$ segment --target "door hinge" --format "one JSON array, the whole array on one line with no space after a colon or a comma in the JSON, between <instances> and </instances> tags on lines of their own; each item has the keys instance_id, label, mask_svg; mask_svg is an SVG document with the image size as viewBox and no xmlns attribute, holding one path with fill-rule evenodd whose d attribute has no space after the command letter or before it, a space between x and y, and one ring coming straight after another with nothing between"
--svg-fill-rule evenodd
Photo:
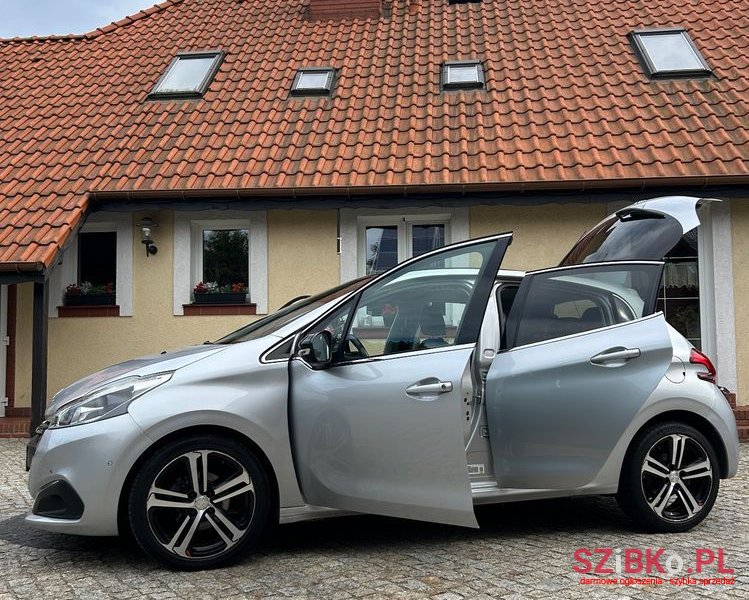
<instances>
[{"instance_id":1,"label":"door hinge","mask_svg":"<svg viewBox=\"0 0 749 600\"><path fill-rule=\"evenodd\" d=\"M2 345L9 346L10 344L10 338L9 336L5 336L1 338Z\"/></svg>"},{"instance_id":2,"label":"door hinge","mask_svg":"<svg viewBox=\"0 0 749 600\"><path fill-rule=\"evenodd\" d=\"M489 428L486 426L482 426L480 429L480 436L483 438L488 438L489 436Z\"/></svg>"}]
</instances>

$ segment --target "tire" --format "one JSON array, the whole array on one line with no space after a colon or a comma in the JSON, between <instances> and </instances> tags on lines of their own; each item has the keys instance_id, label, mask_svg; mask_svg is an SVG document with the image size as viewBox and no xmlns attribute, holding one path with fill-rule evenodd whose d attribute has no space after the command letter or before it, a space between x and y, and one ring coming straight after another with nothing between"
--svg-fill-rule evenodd
<instances>
[{"instance_id":1,"label":"tire","mask_svg":"<svg viewBox=\"0 0 749 600\"><path fill-rule=\"evenodd\" d=\"M641 526L650 531L672 533L686 531L694 527L707 517L716 499L719 488L719 464L716 452L706 437L694 427L678 422L667 422L654 425L642 431L632 442L622 469L617 500L622 509Z\"/></svg>"},{"instance_id":2,"label":"tire","mask_svg":"<svg viewBox=\"0 0 749 600\"><path fill-rule=\"evenodd\" d=\"M256 544L268 523L270 512L270 494L268 477L259 461L247 447L235 440L211 435L195 435L166 444L147 459L134 478L128 498L128 519L133 536L147 554L173 568L185 570L209 569L223 565L238 557L240 553Z\"/></svg>"}]
</instances>

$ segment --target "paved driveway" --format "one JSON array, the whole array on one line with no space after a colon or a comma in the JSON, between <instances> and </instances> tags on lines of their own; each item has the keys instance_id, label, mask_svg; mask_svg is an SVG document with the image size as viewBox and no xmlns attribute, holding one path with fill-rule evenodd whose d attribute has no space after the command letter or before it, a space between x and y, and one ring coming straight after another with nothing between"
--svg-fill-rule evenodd
<instances>
[{"instance_id":1,"label":"paved driveway","mask_svg":"<svg viewBox=\"0 0 749 600\"><path fill-rule=\"evenodd\" d=\"M749 597L749 486L749 454L745 450L739 477L723 484L715 509L702 526L686 534L666 536L634 533L612 499L596 498L538 502L483 508L478 515L483 528L479 531L375 517L356 517L281 527L260 550L231 568L199 573L183 573L164 570L118 539L79 538L33 531L24 524L23 516L30 504L22 463L24 446L21 440L0 440L0 599L168 599L323 598L327 600L354 598L431 598L453 600L464 598L647 598L671 596L688 597ZM616 574L582 575L573 570L575 551L581 548L610 548L613 556L604 565L616 570L616 559L627 548L659 550L665 548L658 563L677 569L676 553L685 561L681 575L687 577L686 569L695 566L695 550L704 547L703 562L715 555L714 564L706 566L700 576L735 578L734 585L675 584L666 575L662 584L625 586ZM717 556L722 547L725 567L735 570L733 575L717 573ZM617 583L580 584L581 578L617 579Z\"/></svg>"}]
</instances>

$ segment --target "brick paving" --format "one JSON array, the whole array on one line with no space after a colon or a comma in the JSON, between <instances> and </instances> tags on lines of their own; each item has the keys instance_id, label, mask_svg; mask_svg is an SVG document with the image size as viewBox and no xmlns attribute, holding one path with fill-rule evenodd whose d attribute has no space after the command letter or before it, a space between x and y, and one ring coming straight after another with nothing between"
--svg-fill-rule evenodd
<instances>
[{"instance_id":1,"label":"brick paving","mask_svg":"<svg viewBox=\"0 0 749 600\"><path fill-rule=\"evenodd\" d=\"M23 467L23 440L0 440L0 600L89 599L251 599L321 598L331 600L388 598L447 600L505 598L526 599L707 597L718 598L749 598L749 530L746 519L749 497L749 453L745 445L739 477L723 483L716 507L705 523L691 532L675 535L656 535L633 532L630 524L610 498L582 498L485 507L478 512L482 530L476 531L444 526L365 516L279 527L261 548L232 567L201 573L172 572L156 565L123 540L108 538L83 538L33 531L22 520L30 504ZM665 548L665 557L676 552L693 566L696 548L725 548L726 564L735 571L735 585L686 585L632 586L580 585L580 575L572 570L574 550L581 547L602 548ZM708 568L702 575L719 576L715 568Z\"/></svg>"}]
</instances>

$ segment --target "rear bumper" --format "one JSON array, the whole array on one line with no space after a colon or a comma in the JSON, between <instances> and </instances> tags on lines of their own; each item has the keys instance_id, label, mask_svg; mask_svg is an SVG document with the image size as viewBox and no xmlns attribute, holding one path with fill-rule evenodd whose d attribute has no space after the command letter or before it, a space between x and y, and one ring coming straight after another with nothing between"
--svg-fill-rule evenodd
<instances>
[{"instance_id":1,"label":"rear bumper","mask_svg":"<svg viewBox=\"0 0 749 600\"><path fill-rule=\"evenodd\" d=\"M133 464L151 443L128 414L75 427L45 430L41 436L31 439L26 451L29 464L28 488L35 504L25 520L32 526L51 531L83 535L110 536L118 534L118 512L121 490Z\"/></svg>"}]
</instances>

